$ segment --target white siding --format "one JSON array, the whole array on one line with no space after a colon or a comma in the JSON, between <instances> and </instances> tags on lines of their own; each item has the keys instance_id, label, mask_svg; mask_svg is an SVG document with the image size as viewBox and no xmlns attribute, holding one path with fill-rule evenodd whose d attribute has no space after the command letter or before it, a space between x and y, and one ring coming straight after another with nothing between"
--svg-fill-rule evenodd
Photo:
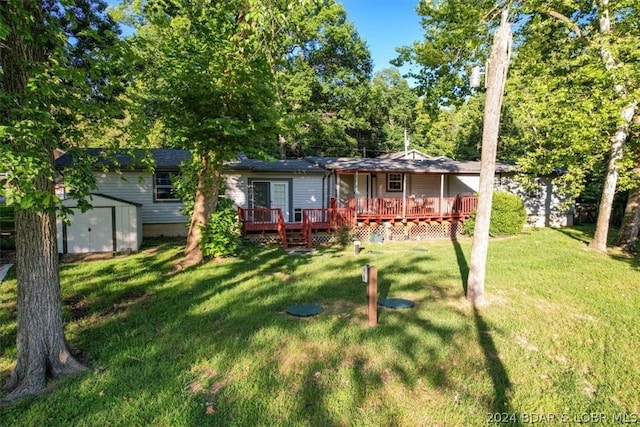
<instances>
[{"instance_id":1,"label":"white siding","mask_svg":"<svg viewBox=\"0 0 640 427\"><path fill-rule=\"evenodd\" d=\"M449 192L450 196L454 196L461 193L474 193L478 191L479 187L479 175L449 175Z\"/></svg>"},{"instance_id":2,"label":"white siding","mask_svg":"<svg viewBox=\"0 0 640 427\"><path fill-rule=\"evenodd\" d=\"M409 197L413 196L418 198L431 197L440 197L441 189L441 176L439 175L421 174L407 175L408 182L407 183L407 196ZM446 184L444 189L446 197ZM445 185L446 183L446 176L445 178Z\"/></svg>"},{"instance_id":3,"label":"white siding","mask_svg":"<svg viewBox=\"0 0 640 427\"><path fill-rule=\"evenodd\" d=\"M248 190L247 179L239 174L226 174L225 176L227 189L226 194L234 203L236 207L248 208Z\"/></svg>"},{"instance_id":4,"label":"white siding","mask_svg":"<svg viewBox=\"0 0 640 427\"><path fill-rule=\"evenodd\" d=\"M324 179L324 190L323 187L323 175L315 174L269 174L247 173L243 175L238 172L225 174L227 188L226 194L234 203L237 207L248 208L250 203L249 198L249 182L254 180L265 181L281 181L285 180L290 182L291 200L292 210L299 209L322 208L328 206L328 202L326 194L329 179ZM325 195L323 200L323 192Z\"/></svg>"},{"instance_id":5,"label":"white siding","mask_svg":"<svg viewBox=\"0 0 640 427\"><path fill-rule=\"evenodd\" d=\"M297 208L307 209L322 208L326 207L328 201L324 200L325 206L323 206L323 189L322 176L316 176L307 175L303 176L293 176L293 206L294 210Z\"/></svg>"},{"instance_id":6,"label":"white siding","mask_svg":"<svg viewBox=\"0 0 640 427\"><path fill-rule=\"evenodd\" d=\"M555 227L568 226L573 225L573 214L571 208L567 207L562 207L565 201L550 177L537 178L537 188L526 190L515 180L513 176L505 175L498 176L495 185L496 189L516 194L522 198L528 215L528 226L544 227L548 226Z\"/></svg>"},{"instance_id":7,"label":"white siding","mask_svg":"<svg viewBox=\"0 0 640 427\"><path fill-rule=\"evenodd\" d=\"M97 173L96 178L97 188L96 192L137 203L142 205L142 221L144 224L163 223L184 223L186 219L179 210L183 207L182 202L155 202L153 192L153 174L146 172L123 172L122 174L112 173Z\"/></svg>"}]
</instances>

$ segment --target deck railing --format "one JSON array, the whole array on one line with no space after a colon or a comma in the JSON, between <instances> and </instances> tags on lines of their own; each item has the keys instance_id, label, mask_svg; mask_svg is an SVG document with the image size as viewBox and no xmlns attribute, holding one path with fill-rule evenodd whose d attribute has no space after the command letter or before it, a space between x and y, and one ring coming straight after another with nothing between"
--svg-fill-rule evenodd
<instances>
[{"instance_id":1,"label":"deck railing","mask_svg":"<svg viewBox=\"0 0 640 427\"><path fill-rule=\"evenodd\" d=\"M246 209L239 207L238 210L239 219L242 224L242 229L244 233L254 231L277 231L278 229L279 220L282 214L280 209L272 209L264 208Z\"/></svg>"},{"instance_id":2,"label":"deck railing","mask_svg":"<svg viewBox=\"0 0 640 427\"><path fill-rule=\"evenodd\" d=\"M465 220L477 208L477 198L473 196L459 196L455 197L407 198L364 198L350 199L345 205L341 206L333 199L329 209L302 209L302 222L297 222L299 229L308 237L310 233L322 230L330 231L345 227L355 226L356 221L366 221L402 220L419 221ZM252 209L238 208L239 219L242 224L242 230L244 234L252 232L277 231L286 247L286 228L295 229L295 223L285 223L283 214L280 209L268 209L264 208Z\"/></svg>"},{"instance_id":3,"label":"deck railing","mask_svg":"<svg viewBox=\"0 0 640 427\"><path fill-rule=\"evenodd\" d=\"M358 198L349 200L348 207L352 209L358 220L426 219L456 219L465 218L473 212L477 206L477 198L473 196L458 196L456 197L441 197L409 198L405 199L399 198Z\"/></svg>"},{"instance_id":4,"label":"deck railing","mask_svg":"<svg viewBox=\"0 0 640 427\"><path fill-rule=\"evenodd\" d=\"M287 239L285 222L284 219L281 209L276 209L277 213L277 220L278 218L277 229L278 233L282 241L283 246L285 249L288 247L288 243Z\"/></svg>"}]
</instances>

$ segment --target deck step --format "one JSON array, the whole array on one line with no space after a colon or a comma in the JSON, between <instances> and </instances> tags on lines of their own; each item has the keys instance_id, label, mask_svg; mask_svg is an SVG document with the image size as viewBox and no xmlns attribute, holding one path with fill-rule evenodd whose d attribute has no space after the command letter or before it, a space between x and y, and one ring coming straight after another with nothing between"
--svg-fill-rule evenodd
<instances>
[{"instance_id":1,"label":"deck step","mask_svg":"<svg viewBox=\"0 0 640 427\"><path fill-rule=\"evenodd\" d=\"M308 242L308 240L304 234L302 233L287 233L287 245L290 246L307 246Z\"/></svg>"}]
</instances>

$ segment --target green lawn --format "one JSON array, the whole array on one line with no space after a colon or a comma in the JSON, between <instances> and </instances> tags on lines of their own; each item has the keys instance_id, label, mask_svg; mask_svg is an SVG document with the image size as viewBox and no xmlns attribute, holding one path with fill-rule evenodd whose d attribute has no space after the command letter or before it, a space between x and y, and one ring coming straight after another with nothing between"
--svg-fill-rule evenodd
<instances>
[{"instance_id":1,"label":"green lawn","mask_svg":"<svg viewBox=\"0 0 640 427\"><path fill-rule=\"evenodd\" d=\"M491 242L486 287L490 306L476 312L465 303L461 274L466 274L471 240L380 244L367 244L358 257L351 249L325 248L312 255L287 256L280 248L251 247L242 258L208 263L187 272L169 274L181 248L171 245L148 246L142 252L125 258L62 265L61 274L68 339L94 372L52 382L48 393L0 409L1 425L107 426L114 425L196 426L205 425L243 426L302 425L341 426L440 425L461 426L486 424L489 413L515 414L511 424L523 424L543 414L576 423L592 412L608 424L640 414L639 314L640 298L640 264L637 259L596 253L587 249L585 229L543 229ZM4 380L15 360L15 281L11 275L0 287L0 374ZM416 308L400 311L380 310L377 328L366 326L365 286L361 281L361 267L367 263L379 267L379 296L414 299ZM301 320L284 314L286 306L297 303L317 303L325 308L323 315Z\"/></svg>"}]
</instances>

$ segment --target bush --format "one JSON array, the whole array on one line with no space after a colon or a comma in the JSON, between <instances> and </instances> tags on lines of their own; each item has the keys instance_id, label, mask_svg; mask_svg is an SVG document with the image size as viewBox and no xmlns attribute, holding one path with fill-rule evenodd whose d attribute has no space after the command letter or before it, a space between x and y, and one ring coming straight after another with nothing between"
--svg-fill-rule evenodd
<instances>
[{"instance_id":1,"label":"bush","mask_svg":"<svg viewBox=\"0 0 640 427\"><path fill-rule=\"evenodd\" d=\"M237 213L233 206L233 202L229 199L224 197L219 197L218 206L216 211L211 217L208 225L202 228L201 245L204 256L208 258L236 256L240 249L240 241L241 231Z\"/></svg>"},{"instance_id":2,"label":"bush","mask_svg":"<svg viewBox=\"0 0 640 427\"><path fill-rule=\"evenodd\" d=\"M512 235L521 233L526 219L526 211L522 199L518 196L511 193L496 190L493 194L490 229L490 235ZM475 224L476 213L474 212L468 220L464 224L463 233L469 235L473 235Z\"/></svg>"}]
</instances>

